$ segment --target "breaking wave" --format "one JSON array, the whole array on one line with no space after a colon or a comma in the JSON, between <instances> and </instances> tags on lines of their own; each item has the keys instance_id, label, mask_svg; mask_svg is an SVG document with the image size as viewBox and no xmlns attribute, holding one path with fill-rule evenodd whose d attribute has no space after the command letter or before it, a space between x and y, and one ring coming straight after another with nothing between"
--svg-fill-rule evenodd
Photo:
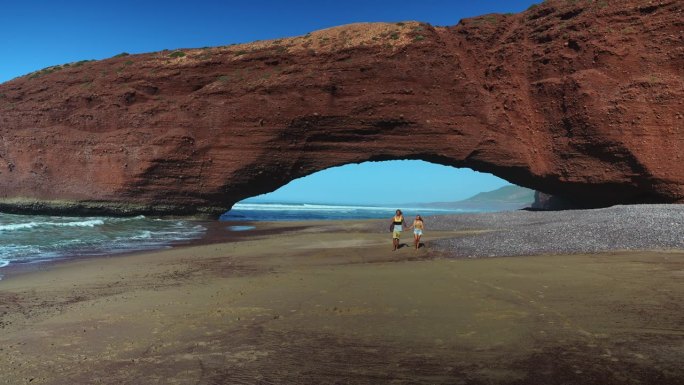
<instances>
[{"instance_id":1,"label":"breaking wave","mask_svg":"<svg viewBox=\"0 0 684 385\"><path fill-rule=\"evenodd\" d=\"M8 214L0 214L0 268L17 263L31 263L80 255L102 255L141 250L164 248L177 243L200 238L205 234L206 228L196 222L181 220L150 219L143 216L122 218L104 217L91 217L81 218L50 216L27 216Z\"/></svg>"}]
</instances>

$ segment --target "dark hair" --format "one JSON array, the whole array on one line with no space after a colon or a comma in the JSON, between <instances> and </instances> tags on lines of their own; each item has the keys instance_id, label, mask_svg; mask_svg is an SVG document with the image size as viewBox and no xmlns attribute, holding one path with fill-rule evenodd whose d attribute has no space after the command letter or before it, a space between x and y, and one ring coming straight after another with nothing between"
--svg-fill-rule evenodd
<instances>
[{"instance_id":1,"label":"dark hair","mask_svg":"<svg viewBox=\"0 0 684 385\"><path fill-rule=\"evenodd\" d=\"M416 214L416 219L422 221L423 221L422 217L420 217L422 216L418 214L417 216Z\"/></svg>"},{"instance_id":2,"label":"dark hair","mask_svg":"<svg viewBox=\"0 0 684 385\"><path fill-rule=\"evenodd\" d=\"M403 214L401 210L399 209L397 209L396 212L400 212L398 213Z\"/></svg>"}]
</instances>

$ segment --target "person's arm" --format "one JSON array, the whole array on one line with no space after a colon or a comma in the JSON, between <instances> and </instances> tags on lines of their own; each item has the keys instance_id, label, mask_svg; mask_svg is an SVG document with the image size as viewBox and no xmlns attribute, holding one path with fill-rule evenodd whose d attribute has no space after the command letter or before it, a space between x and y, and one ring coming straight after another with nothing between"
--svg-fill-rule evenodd
<instances>
[{"instance_id":1,"label":"person's arm","mask_svg":"<svg viewBox=\"0 0 684 385\"><path fill-rule=\"evenodd\" d=\"M407 228L409 229L414 228L414 227L416 223L415 219L412 225Z\"/></svg>"}]
</instances>

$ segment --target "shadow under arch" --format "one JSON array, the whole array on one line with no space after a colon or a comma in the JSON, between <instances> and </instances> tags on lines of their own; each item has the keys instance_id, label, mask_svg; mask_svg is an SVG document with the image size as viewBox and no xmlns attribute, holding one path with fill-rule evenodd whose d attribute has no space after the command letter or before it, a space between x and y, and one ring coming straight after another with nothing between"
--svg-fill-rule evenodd
<instances>
[{"instance_id":1,"label":"shadow under arch","mask_svg":"<svg viewBox=\"0 0 684 385\"><path fill-rule=\"evenodd\" d=\"M475 150L463 159L433 152L421 152L400 156L384 154L367 154L363 156L354 156L351 161L334 160L324 156L325 161L321 162L321 158L303 157L294 160L283 172L281 167L270 168L268 159L263 169L254 173L253 169L248 170L252 177L248 184L239 189L229 188L237 193L222 197L224 202L231 207L242 200L273 192L293 181L333 168L353 164L405 160L424 161L433 164L460 169L470 169L474 171L493 175L510 183L555 197L567 208L590 208L605 207L616 203L615 191L619 191L624 195L626 186L614 183L595 183L589 184L582 181L572 182L560 181L557 175L540 176L532 173L529 164L504 165L479 159L487 154ZM642 193L636 189L630 196L638 196ZM639 199L649 201L648 197Z\"/></svg>"}]
</instances>

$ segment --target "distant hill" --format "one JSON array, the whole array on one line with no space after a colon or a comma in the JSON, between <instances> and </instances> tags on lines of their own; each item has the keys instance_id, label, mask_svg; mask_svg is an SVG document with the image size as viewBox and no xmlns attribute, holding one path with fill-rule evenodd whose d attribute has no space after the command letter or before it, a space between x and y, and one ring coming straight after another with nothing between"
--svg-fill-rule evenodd
<instances>
[{"instance_id":1,"label":"distant hill","mask_svg":"<svg viewBox=\"0 0 684 385\"><path fill-rule=\"evenodd\" d=\"M469 198L463 200L452 202L437 202L413 204L416 207L425 207L449 209L461 209L474 210L493 211L514 210L530 206L534 200L534 191L526 188L514 185L508 185L492 191L479 193Z\"/></svg>"},{"instance_id":2,"label":"distant hill","mask_svg":"<svg viewBox=\"0 0 684 385\"><path fill-rule=\"evenodd\" d=\"M455 203L472 202L490 203L494 202L501 203L510 203L531 204L534 200L534 191L526 188L514 185L508 185L492 191L479 193L471 197Z\"/></svg>"}]
</instances>

